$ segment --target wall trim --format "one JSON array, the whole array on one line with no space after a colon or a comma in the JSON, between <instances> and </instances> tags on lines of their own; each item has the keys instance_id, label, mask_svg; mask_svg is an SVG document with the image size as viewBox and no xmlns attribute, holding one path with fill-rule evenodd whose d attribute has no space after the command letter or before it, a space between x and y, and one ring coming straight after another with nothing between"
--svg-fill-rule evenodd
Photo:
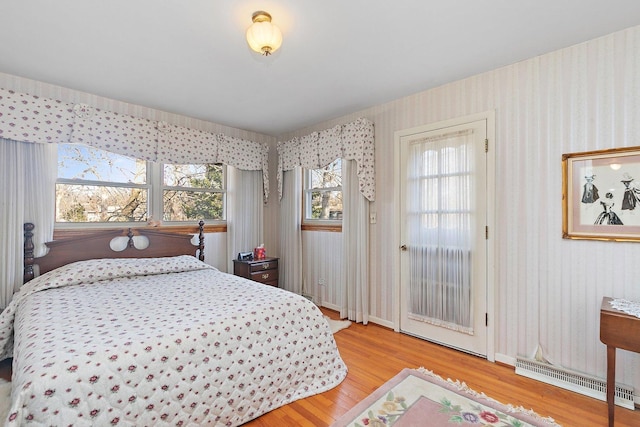
<instances>
[{"instance_id":1,"label":"wall trim","mask_svg":"<svg viewBox=\"0 0 640 427\"><path fill-rule=\"evenodd\" d=\"M516 358L505 354L500 353L496 353L495 356L495 362L510 366L511 367L515 367L516 362Z\"/></svg>"}]
</instances>

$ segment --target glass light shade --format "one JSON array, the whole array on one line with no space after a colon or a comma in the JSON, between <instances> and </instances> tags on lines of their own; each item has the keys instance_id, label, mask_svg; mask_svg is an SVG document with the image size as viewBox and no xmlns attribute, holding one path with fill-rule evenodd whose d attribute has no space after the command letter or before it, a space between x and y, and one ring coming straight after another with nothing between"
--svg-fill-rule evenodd
<instances>
[{"instance_id":1,"label":"glass light shade","mask_svg":"<svg viewBox=\"0 0 640 427\"><path fill-rule=\"evenodd\" d=\"M264 55L268 55L276 51L282 45L282 34L279 28L270 22L271 17L267 14L263 15L255 13L253 19L253 23L247 30L246 35L247 41L252 50L253 50Z\"/></svg>"}]
</instances>

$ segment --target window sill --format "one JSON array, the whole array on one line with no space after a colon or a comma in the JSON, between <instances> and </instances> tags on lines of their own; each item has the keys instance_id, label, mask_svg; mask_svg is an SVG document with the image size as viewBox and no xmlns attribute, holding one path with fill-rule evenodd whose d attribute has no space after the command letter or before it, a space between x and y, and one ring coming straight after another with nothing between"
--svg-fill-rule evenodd
<instances>
[{"instance_id":1,"label":"window sill","mask_svg":"<svg viewBox=\"0 0 640 427\"><path fill-rule=\"evenodd\" d=\"M118 227L116 223L107 227L94 227L80 228L76 227L72 228L58 228L54 229L53 239L55 240L79 236L82 235L93 232L117 229L126 229L130 228L137 229L153 229L165 232L173 233L196 234L199 232L198 225L172 225L153 227L145 225L143 226L130 226L125 224ZM204 233L221 233L227 231L227 224L204 224Z\"/></svg>"},{"instance_id":2,"label":"window sill","mask_svg":"<svg viewBox=\"0 0 640 427\"><path fill-rule=\"evenodd\" d=\"M310 223L303 223L301 227L301 231L307 231L328 232L342 232L342 224L332 224Z\"/></svg>"}]
</instances>

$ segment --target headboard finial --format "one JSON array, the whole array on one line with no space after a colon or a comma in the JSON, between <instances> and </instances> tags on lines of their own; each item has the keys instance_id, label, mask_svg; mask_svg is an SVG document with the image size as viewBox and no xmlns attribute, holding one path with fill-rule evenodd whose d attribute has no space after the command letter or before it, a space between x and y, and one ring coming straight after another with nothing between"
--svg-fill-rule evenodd
<instances>
[{"instance_id":1,"label":"headboard finial","mask_svg":"<svg viewBox=\"0 0 640 427\"><path fill-rule=\"evenodd\" d=\"M24 237L24 246L23 250L24 258L23 263L24 267L23 276L23 284L34 278L34 272L33 268L34 260L34 254L33 231L36 226L32 223L23 223Z\"/></svg>"},{"instance_id":2,"label":"headboard finial","mask_svg":"<svg viewBox=\"0 0 640 427\"><path fill-rule=\"evenodd\" d=\"M204 261L204 221L200 219L199 224L199 238L198 253L198 257L200 261Z\"/></svg>"}]
</instances>

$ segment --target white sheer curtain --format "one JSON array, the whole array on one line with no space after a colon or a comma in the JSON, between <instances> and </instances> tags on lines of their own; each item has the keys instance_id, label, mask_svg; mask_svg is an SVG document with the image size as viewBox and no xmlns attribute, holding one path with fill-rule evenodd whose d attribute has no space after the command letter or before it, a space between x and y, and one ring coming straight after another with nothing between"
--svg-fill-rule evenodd
<instances>
[{"instance_id":1,"label":"white sheer curtain","mask_svg":"<svg viewBox=\"0 0 640 427\"><path fill-rule=\"evenodd\" d=\"M408 180L407 195L407 236L410 260L409 287L409 318L472 334L471 282L474 214L473 197L473 174L474 144L473 132L469 130L441 135L414 142L410 147L407 176Z\"/></svg>"},{"instance_id":2,"label":"white sheer curtain","mask_svg":"<svg viewBox=\"0 0 640 427\"><path fill-rule=\"evenodd\" d=\"M0 138L0 180L3 184L0 199L0 272L0 308L4 309L10 301L14 292L18 290L22 283L23 271L23 246L24 240L23 223L30 222L35 223L34 238L35 247L34 252L35 256L43 256L47 248L42 243L52 240L55 215L55 182L57 174L57 144L44 144L26 143Z\"/></svg>"},{"instance_id":3,"label":"white sheer curtain","mask_svg":"<svg viewBox=\"0 0 640 427\"><path fill-rule=\"evenodd\" d=\"M280 228L280 245L281 255L279 266L280 282L280 286L285 289L298 294L302 294L303 290L302 259L302 237L301 226L302 220L301 216L302 202L302 172L300 166L294 169L283 173L283 195L281 201Z\"/></svg>"},{"instance_id":4,"label":"white sheer curtain","mask_svg":"<svg viewBox=\"0 0 640 427\"><path fill-rule=\"evenodd\" d=\"M262 171L243 170L228 166L227 171L228 188L227 195L227 246L228 272L233 272L233 259L237 257L238 252L250 251L263 242L263 210L264 206L263 197L263 190ZM266 248L268 257L270 248Z\"/></svg>"},{"instance_id":5,"label":"white sheer curtain","mask_svg":"<svg viewBox=\"0 0 640 427\"><path fill-rule=\"evenodd\" d=\"M369 202L360 192L357 171L357 166L355 161L342 159L343 169L343 212L342 229L344 261L342 298L340 310L340 316L357 322L368 323L369 303Z\"/></svg>"}]
</instances>

